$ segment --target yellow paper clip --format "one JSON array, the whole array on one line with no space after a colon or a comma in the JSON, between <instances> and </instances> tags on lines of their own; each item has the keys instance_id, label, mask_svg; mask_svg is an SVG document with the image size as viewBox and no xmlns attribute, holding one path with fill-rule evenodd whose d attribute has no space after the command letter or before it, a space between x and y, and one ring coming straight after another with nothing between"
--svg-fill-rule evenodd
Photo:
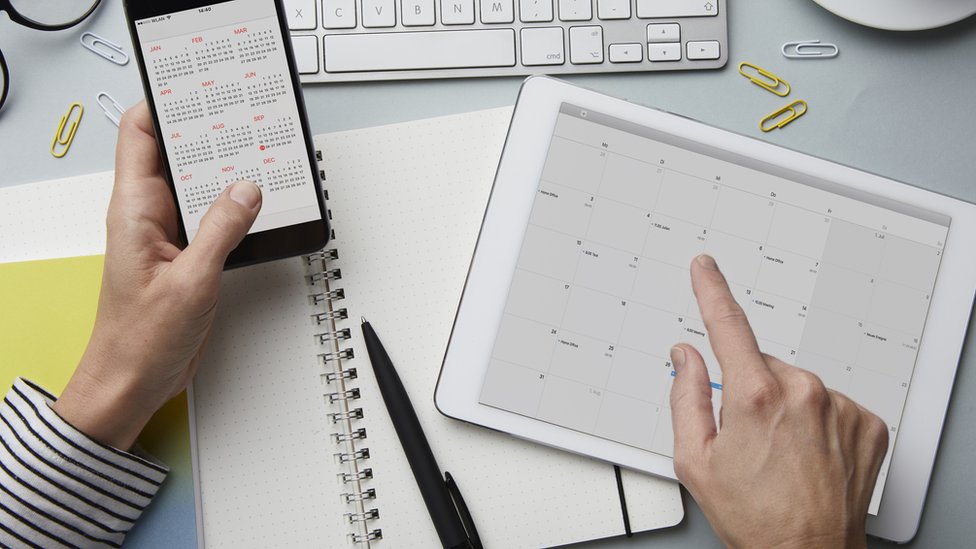
<instances>
[{"instance_id":1,"label":"yellow paper clip","mask_svg":"<svg viewBox=\"0 0 976 549\"><path fill-rule=\"evenodd\" d=\"M785 126L796 119L804 115L808 109L807 103L803 100L797 100L765 117L760 122L760 129L764 132L768 132ZM778 118L789 112L789 116L782 120L777 122Z\"/></svg>"},{"instance_id":2,"label":"yellow paper clip","mask_svg":"<svg viewBox=\"0 0 976 549\"><path fill-rule=\"evenodd\" d=\"M750 79L751 82L781 97L787 96L791 90L790 85L784 80L766 70L751 63L744 62L739 65L738 70L740 74ZM754 69L758 76L745 71L746 67Z\"/></svg>"},{"instance_id":3,"label":"yellow paper clip","mask_svg":"<svg viewBox=\"0 0 976 549\"><path fill-rule=\"evenodd\" d=\"M84 108L82 104L76 102L71 104L66 114L62 116L54 139L51 145L51 152L54 157L61 158L67 154L81 120L84 112ZM71 123L67 136L65 136L65 128L77 108L78 115ZM63 148L59 153L57 145L61 145Z\"/></svg>"}]
</instances>

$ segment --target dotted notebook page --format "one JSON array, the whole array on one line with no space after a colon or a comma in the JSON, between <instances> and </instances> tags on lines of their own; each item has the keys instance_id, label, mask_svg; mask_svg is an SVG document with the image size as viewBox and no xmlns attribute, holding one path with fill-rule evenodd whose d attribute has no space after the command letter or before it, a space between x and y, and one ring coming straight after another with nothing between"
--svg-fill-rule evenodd
<instances>
[{"instance_id":1,"label":"dotted notebook page","mask_svg":"<svg viewBox=\"0 0 976 549\"><path fill-rule=\"evenodd\" d=\"M382 528L384 540L397 547L435 547L437 540L371 372L359 325L360 315L370 320L394 361L420 417L440 465L454 475L475 518L486 547L540 547L623 534L623 525L613 468L608 464L544 447L443 417L433 405L434 389L510 117L509 108L412 123L322 136L315 141L322 151L339 258L329 266L341 269L345 300L336 303L349 310L349 319L337 322L337 329L350 328L354 337L342 347L352 347L355 357L343 366L357 369L362 397L355 405L364 408L369 460L375 478L363 485L377 491L369 506L379 509L380 517L369 528ZM633 529L641 530L674 525L683 515L677 484L641 475L624 476Z\"/></svg>"},{"instance_id":2,"label":"dotted notebook page","mask_svg":"<svg viewBox=\"0 0 976 549\"><path fill-rule=\"evenodd\" d=\"M86 175L0 188L0 262L8 262L103 254L105 249L105 217L114 180L114 173L110 171Z\"/></svg>"}]
</instances>

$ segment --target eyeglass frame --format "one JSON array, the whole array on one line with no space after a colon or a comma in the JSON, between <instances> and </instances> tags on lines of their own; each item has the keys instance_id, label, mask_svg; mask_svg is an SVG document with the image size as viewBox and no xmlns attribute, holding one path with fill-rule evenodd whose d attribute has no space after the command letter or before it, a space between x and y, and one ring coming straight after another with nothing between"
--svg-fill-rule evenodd
<instances>
[{"instance_id":1,"label":"eyeglass frame","mask_svg":"<svg viewBox=\"0 0 976 549\"><path fill-rule=\"evenodd\" d=\"M15 9L10 0L0 0L0 12L6 12L11 22L19 24L35 30L48 31L57 31L67 29L76 26L85 20L99 7L102 0L94 0L89 10L75 20L70 22L58 25L48 25L35 21L24 16ZM0 73L3 79L0 91L0 108L1 110L7 98L10 80L9 71L6 61L0 49Z\"/></svg>"}]
</instances>

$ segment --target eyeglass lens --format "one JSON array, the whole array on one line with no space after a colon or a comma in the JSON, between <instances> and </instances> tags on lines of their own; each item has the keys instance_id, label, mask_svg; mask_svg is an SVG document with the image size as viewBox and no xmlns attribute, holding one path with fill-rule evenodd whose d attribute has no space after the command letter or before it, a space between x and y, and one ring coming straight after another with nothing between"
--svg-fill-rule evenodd
<instances>
[{"instance_id":1,"label":"eyeglass lens","mask_svg":"<svg viewBox=\"0 0 976 549\"><path fill-rule=\"evenodd\" d=\"M99 0L9 0L13 10L23 17L39 25L45 26L58 27L79 21L88 15Z\"/></svg>"}]
</instances>

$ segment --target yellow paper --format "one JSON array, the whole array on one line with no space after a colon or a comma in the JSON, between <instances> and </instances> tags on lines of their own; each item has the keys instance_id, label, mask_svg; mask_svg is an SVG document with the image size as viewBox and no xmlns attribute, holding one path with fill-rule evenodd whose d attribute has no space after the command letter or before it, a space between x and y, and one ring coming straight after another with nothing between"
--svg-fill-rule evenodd
<instances>
[{"instance_id":1,"label":"yellow paper","mask_svg":"<svg viewBox=\"0 0 976 549\"><path fill-rule=\"evenodd\" d=\"M84 351L93 326L99 293L103 261L103 256L84 257L15 263L0 264L0 385L4 394L17 376L26 377L57 395L62 391Z\"/></svg>"}]
</instances>

